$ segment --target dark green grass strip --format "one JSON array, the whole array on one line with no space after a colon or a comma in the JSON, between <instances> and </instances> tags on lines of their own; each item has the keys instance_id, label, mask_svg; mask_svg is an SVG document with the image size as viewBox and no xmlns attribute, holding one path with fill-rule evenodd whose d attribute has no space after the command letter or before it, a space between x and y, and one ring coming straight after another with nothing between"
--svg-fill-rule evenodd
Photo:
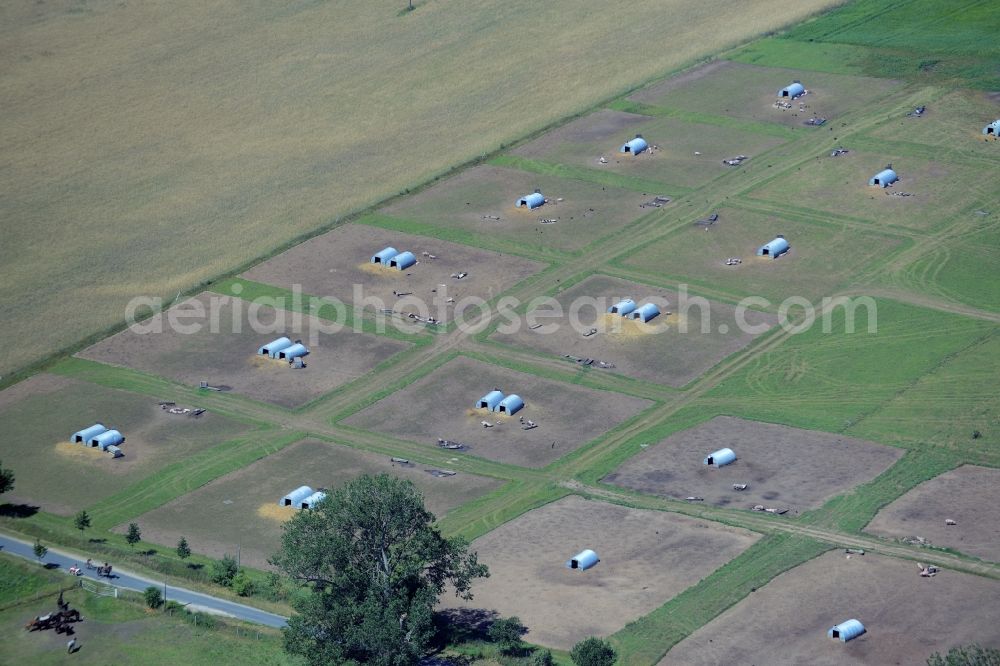
<instances>
[{"instance_id":1,"label":"dark green grass strip","mask_svg":"<svg viewBox=\"0 0 1000 666\"><path fill-rule=\"evenodd\" d=\"M443 533L449 536L460 536L471 541L487 533L527 512L571 494L571 490L544 482L515 480L489 494L474 500L452 510L438 523Z\"/></svg>"},{"instance_id":2,"label":"dark green grass strip","mask_svg":"<svg viewBox=\"0 0 1000 666\"><path fill-rule=\"evenodd\" d=\"M89 509L94 528L98 530L106 530L143 514L230 472L240 469L302 438L305 433L276 431L255 434L226 442L199 452L180 462L169 465L156 473L97 503Z\"/></svg>"},{"instance_id":3,"label":"dark green grass strip","mask_svg":"<svg viewBox=\"0 0 1000 666\"><path fill-rule=\"evenodd\" d=\"M809 130L805 128L799 129L781 125L731 117L694 112L637 102L626 99L620 99L608 105L608 109L649 116L668 117L687 122L711 126L731 128L752 133L789 139L798 138Z\"/></svg>"},{"instance_id":4,"label":"dark green grass strip","mask_svg":"<svg viewBox=\"0 0 1000 666\"><path fill-rule=\"evenodd\" d=\"M618 664L624 666L648 666L656 663L675 645L714 618L781 573L806 562L829 550L829 546L812 540L789 534L775 534L764 537L737 557L651 613L629 624L610 638L619 653Z\"/></svg>"},{"instance_id":5,"label":"dark green grass strip","mask_svg":"<svg viewBox=\"0 0 1000 666\"><path fill-rule=\"evenodd\" d=\"M962 462L952 455L928 447L922 450L910 450L890 468L868 483L858 486L849 493L836 497L817 510L806 513L799 517L800 522L849 533L859 532L873 519L879 510L918 485L958 466Z\"/></svg>"},{"instance_id":6,"label":"dark green grass strip","mask_svg":"<svg viewBox=\"0 0 1000 666\"><path fill-rule=\"evenodd\" d=\"M691 192L692 188L679 186L648 179L639 178L585 167L577 167L511 155L500 155L488 161L490 165L514 168L528 172L573 179L645 193L678 195Z\"/></svg>"}]
</instances>

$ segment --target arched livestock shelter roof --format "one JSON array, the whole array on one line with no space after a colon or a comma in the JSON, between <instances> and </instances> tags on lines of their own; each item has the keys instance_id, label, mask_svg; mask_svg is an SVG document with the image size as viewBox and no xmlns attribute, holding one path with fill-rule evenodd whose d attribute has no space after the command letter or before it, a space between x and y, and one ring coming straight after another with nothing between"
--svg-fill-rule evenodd
<instances>
[{"instance_id":1,"label":"arched livestock shelter roof","mask_svg":"<svg viewBox=\"0 0 1000 666\"><path fill-rule=\"evenodd\" d=\"M292 341L287 337L281 337L262 346L258 350L258 355L268 356L272 358L276 358L278 353L282 350L292 346Z\"/></svg>"},{"instance_id":2,"label":"arched livestock shelter roof","mask_svg":"<svg viewBox=\"0 0 1000 666\"><path fill-rule=\"evenodd\" d=\"M98 447L102 450L106 450L110 446L116 446L122 444L125 440L124 436L118 430L112 429L104 432L94 437L90 441L91 447Z\"/></svg>"},{"instance_id":3,"label":"arched livestock shelter roof","mask_svg":"<svg viewBox=\"0 0 1000 666\"><path fill-rule=\"evenodd\" d=\"M388 265L392 258L398 254L398 251L394 248L390 246L383 249L372 256L370 262L376 264Z\"/></svg>"},{"instance_id":4,"label":"arched livestock shelter roof","mask_svg":"<svg viewBox=\"0 0 1000 666\"><path fill-rule=\"evenodd\" d=\"M633 299L629 298L620 301L611 306L608 310L608 313L614 314L618 314L622 316L627 316L635 310L637 306L636 302Z\"/></svg>"},{"instance_id":5,"label":"arched livestock shelter roof","mask_svg":"<svg viewBox=\"0 0 1000 666\"><path fill-rule=\"evenodd\" d=\"M304 356L309 354L309 350L301 343L295 343L283 349L278 352L278 358L284 360L290 361L296 358Z\"/></svg>"},{"instance_id":6,"label":"arched livestock shelter roof","mask_svg":"<svg viewBox=\"0 0 1000 666\"><path fill-rule=\"evenodd\" d=\"M320 491L318 491L301 500L300 508L305 509L311 509L315 508L317 504L327 497L327 493Z\"/></svg>"},{"instance_id":7,"label":"arched livestock shelter roof","mask_svg":"<svg viewBox=\"0 0 1000 666\"><path fill-rule=\"evenodd\" d=\"M298 507L301 502L315 492L312 488L306 485L304 485L299 487L282 497L278 503L282 506L291 506Z\"/></svg>"},{"instance_id":8,"label":"arched livestock shelter roof","mask_svg":"<svg viewBox=\"0 0 1000 666\"><path fill-rule=\"evenodd\" d=\"M757 251L757 256L769 256L775 259L789 251L790 246L786 239L782 236L775 237L776 238L761 246Z\"/></svg>"},{"instance_id":9,"label":"arched livestock shelter roof","mask_svg":"<svg viewBox=\"0 0 1000 666\"><path fill-rule=\"evenodd\" d=\"M789 85L779 90L777 94L780 97L797 98L805 93L805 89L802 83L797 80Z\"/></svg>"},{"instance_id":10,"label":"arched livestock shelter roof","mask_svg":"<svg viewBox=\"0 0 1000 666\"><path fill-rule=\"evenodd\" d=\"M496 411L510 415L514 414L524 408L525 404L522 398L515 394L511 394L503 399L496 407Z\"/></svg>"},{"instance_id":11,"label":"arched livestock shelter roof","mask_svg":"<svg viewBox=\"0 0 1000 666\"><path fill-rule=\"evenodd\" d=\"M500 390L493 390L478 400L476 404L477 408L485 408L495 412L500 402L506 398Z\"/></svg>"},{"instance_id":12,"label":"arched livestock shelter roof","mask_svg":"<svg viewBox=\"0 0 1000 666\"><path fill-rule=\"evenodd\" d=\"M89 443L90 440L100 434L108 430L103 424L98 423L74 433L70 436L70 441L74 443Z\"/></svg>"},{"instance_id":13,"label":"arched livestock shelter roof","mask_svg":"<svg viewBox=\"0 0 1000 666\"><path fill-rule=\"evenodd\" d=\"M576 555L566 562L565 567L572 569L585 570L594 566L600 561L598 556L594 550L586 549Z\"/></svg>"},{"instance_id":14,"label":"arched livestock shelter roof","mask_svg":"<svg viewBox=\"0 0 1000 666\"><path fill-rule=\"evenodd\" d=\"M654 303L645 303L631 314L631 319L638 320L644 323L649 321L661 314L659 309Z\"/></svg>"},{"instance_id":15,"label":"arched livestock shelter roof","mask_svg":"<svg viewBox=\"0 0 1000 666\"><path fill-rule=\"evenodd\" d=\"M869 181L869 186L879 186L884 188L897 181L898 177L897 173L891 168L886 168L881 171L872 177Z\"/></svg>"},{"instance_id":16,"label":"arched livestock shelter roof","mask_svg":"<svg viewBox=\"0 0 1000 666\"><path fill-rule=\"evenodd\" d=\"M829 629L827 633L829 638L838 639L843 642L849 641L865 633L866 629L862 623L856 619L850 619Z\"/></svg>"},{"instance_id":17,"label":"arched livestock shelter roof","mask_svg":"<svg viewBox=\"0 0 1000 666\"><path fill-rule=\"evenodd\" d=\"M648 144L646 140L640 136L638 136L627 142L621 146L620 151L621 153L637 155L647 150L648 148Z\"/></svg>"},{"instance_id":18,"label":"arched livestock shelter roof","mask_svg":"<svg viewBox=\"0 0 1000 666\"><path fill-rule=\"evenodd\" d=\"M1000 119L998 119L989 124L984 127L982 133L985 135L990 135L996 137L1000 137Z\"/></svg>"},{"instance_id":19,"label":"arched livestock shelter roof","mask_svg":"<svg viewBox=\"0 0 1000 666\"><path fill-rule=\"evenodd\" d=\"M540 192L535 192L525 196L517 200L516 207L525 207L531 210L542 206L545 202L545 196Z\"/></svg>"},{"instance_id":20,"label":"arched livestock shelter roof","mask_svg":"<svg viewBox=\"0 0 1000 666\"><path fill-rule=\"evenodd\" d=\"M417 263L416 255L409 251L405 251L398 254L390 260L390 266L399 270L404 270Z\"/></svg>"},{"instance_id":21,"label":"arched livestock shelter roof","mask_svg":"<svg viewBox=\"0 0 1000 666\"><path fill-rule=\"evenodd\" d=\"M704 459L703 463L710 466L713 465L720 467L727 465L733 462L737 459L736 454L729 448L722 448L712 453Z\"/></svg>"}]
</instances>

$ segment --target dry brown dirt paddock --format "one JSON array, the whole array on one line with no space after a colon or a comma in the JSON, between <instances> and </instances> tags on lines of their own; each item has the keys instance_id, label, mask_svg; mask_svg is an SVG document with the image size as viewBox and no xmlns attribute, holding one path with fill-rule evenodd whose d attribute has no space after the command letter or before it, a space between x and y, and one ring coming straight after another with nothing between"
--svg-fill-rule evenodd
<instances>
[{"instance_id":1,"label":"dry brown dirt paddock","mask_svg":"<svg viewBox=\"0 0 1000 666\"><path fill-rule=\"evenodd\" d=\"M662 192L647 194L576 180L499 167L481 165L464 171L428 189L395 202L380 212L430 226L461 229L476 234L477 241L486 246L496 237L530 246L540 246L572 251L577 250L620 229L655 208L639 206ZM515 200L539 188L549 201L541 207L531 211L515 206ZM543 224L540 220L557 220Z\"/></svg>"},{"instance_id":2,"label":"dry brown dirt paddock","mask_svg":"<svg viewBox=\"0 0 1000 666\"><path fill-rule=\"evenodd\" d=\"M391 462L390 457L314 440L304 440L210 483L145 514L138 519L145 540L165 545L174 544L184 535L195 551L217 558L226 553L234 555L240 548L242 562L250 566L266 568L268 559L279 547L282 522L294 515L296 510L278 506L279 499L301 485L308 485L314 489L335 488L363 474L387 473L412 481L423 495L427 508L439 518L451 509L499 487L499 480L467 474L438 478L430 475L421 464L403 465Z\"/></svg>"},{"instance_id":3,"label":"dry brown dirt paddock","mask_svg":"<svg viewBox=\"0 0 1000 666\"><path fill-rule=\"evenodd\" d=\"M495 610L505 617L516 614L530 630L526 640L555 648L568 649L587 636L606 636L655 609L746 549L759 537L751 532L664 512L633 509L571 496L523 515L473 542L472 548L490 569L490 578L474 583L475 600L466 603L446 594L441 600L447 607ZM593 549L602 561L586 571L566 569L565 562L584 549Z\"/></svg>"},{"instance_id":4,"label":"dry brown dirt paddock","mask_svg":"<svg viewBox=\"0 0 1000 666\"><path fill-rule=\"evenodd\" d=\"M602 372L613 372L659 384L678 387L689 383L727 356L745 347L757 334L742 332L736 322L734 306L710 301L704 333L702 328L703 310L699 305L689 308L686 314L678 312L678 292L630 282L602 275L594 275L556 295L563 314L559 317L547 316L553 309L545 305L534 310L539 315L536 320L522 318L516 332L505 332L501 326L490 339L516 347L524 347L560 357L567 355L590 358L613 363L616 367ZM628 296L641 305L648 299L659 299L661 315L644 324L605 314L605 308ZM778 320L774 315L748 310L745 316L748 323L766 330ZM583 337L590 328L599 328L596 335ZM596 299L602 311L587 303L591 299ZM579 325L574 327L572 317L575 307ZM532 322L542 324L541 328L531 329ZM665 314L664 301L672 314ZM687 327L687 332L680 331L682 325Z\"/></svg>"},{"instance_id":5,"label":"dry brown dirt paddock","mask_svg":"<svg viewBox=\"0 0 1000 666\"><path fill-rule=\"evenodd\" d=\"M849 558L840 550L830 552L781 575L693 633L668 653L659 666L758 665L779 666L904 665L923 664L933 652L945 653L949 648L974 642L1000 648L1000 582L947 570L932 578L921 578L916 563L871 554ZM864 624L868 633L846 643L826 637L828 628L853 617Z\"/></svg>"},{"instance_id":6,"label":"dry brown dirt paddock","mask_svg":"<svg viewBox=\"0 0 1000 666\"><path fill-rule=\"evenodd\" d=\"M651 405L649 401L629 396L570 385L459 356L430 374L345 420L346 424L436 446L438 437L468 444L470 454L501 462L531 467L541 467L598 437ZM507 395L515 393L525 401L525 408L513 416L506 416L475 408L478 400L497 386ZM539 427L529 430L521 429L520 417L536 422ZM489 428L482 427L483 420L496 425Z\"/></svg>"},{"instance_id":7,"label":"dry brown dirt paddock","mask_svg":"<svg viewBox=\"0 0 1000 666\"><path fill-rule=\"evenodd\" d=\"M1000 503L1000 470L967 465L941 475L921 484L881 510L865 529L870 532L889 537L922 536L935 546L948 547L985 560L1000 561L1000 513L995 509ZM957 525L946 525L948 519L954 520Z\"/></svg>"},{"instance_id":8,"label":"dry brown dirt paddock","mask_svg":"<svg viewBox=\"0 0 1000 666\"><path fill-rule=\"evenodd\" d=\"M0 503L25 503L59 515L70 515L132 485L165 466L182 460L192 454L247 433L250 427L208 411L197 418L168 412L160 408L157 398L104 387L56 375L38 374L0 392L0 423L3 429L0 458L16 472L15 489L1 498ZM68 442L71 434L96 423L120 430L126 438L121 448L125 455L115 460L98 449ZM197 408L198 404L182 404L178 407Z\"/></svg>"},{"instance_id":9,"label":"dry brown dirt paddock","mask_svg":"<svg viewBox=\"0 0 1000 666\"><path fill-rule=\"evenodd\" d=\"M301 244L247 271L243 278L290 289L298 283L304 293L316 296L329 297L370 310L385 308L420 313L419 302L426 303L432 309L427 314L448 322L455 305L446 302L449 297L460 303L466 296L489 300L542 269L543 264L516 256L487 251L435 239L416 236L364 225L348 224ZM388 246L415 253L419 263L404 271L378 267L370 262L371 256ZM369 301L362 303L355 293L357 289ZM455 279L450 275L468 272L465 278ZM408 297L398 297L394 293L413 293ZM424 256L424 251L437 259Z\"/></svg>"},{"instance_id":10,"label":"dry brown dirt paddock","mask_svg":"<svg viewBox=\"0 0 1000 666\"><path fill-rule=\"evenodd\" d=\"M669 437L628 460L602 481L646 493L675 498L702 497L707 503L735 508L749 508L756 504L790 509L790 514L819 507L827 500L875 477L901 457L902 451L855 438L724 416L719 416L707 422ZM704 457L723 447L731 448L738 457L734 463L721 467L703 465ZM733 483L749 483L745 491L733 490Z\"/></svg>"},{"instance_id":11,"label":"dry brown dirt paddock","mask_svg":"<svg viewBox=\"0 0 1000 666\"><path fill-rule=\"evenodd\" d=\"M140 334L127 329L80 352L80 357L159 375L189 385L197 386L201 381L228 386L236 393L289 408L301 405L371 371L376 365L408 347L407 343L373 335L358 333L346 328L329 334L330 324L309 316L264 306L253 316L254 306L238 298L203 293L168 310L194 312L192 306L199 305L207 313L214 307L219 314L217 332L213 332L208 318L198 319L203 325L199 331L188 334L169 326L164 316L162 332ZM255 355L258 348L281 336L302 340L311 351L305 358L307 368L294 370L285 362ZM252 318L260 323L259 332L253 331ZM185 319L182 323L191 324L196 319ZM315 331L316 345L310 342Z\"/></svg>"}]
</instances>

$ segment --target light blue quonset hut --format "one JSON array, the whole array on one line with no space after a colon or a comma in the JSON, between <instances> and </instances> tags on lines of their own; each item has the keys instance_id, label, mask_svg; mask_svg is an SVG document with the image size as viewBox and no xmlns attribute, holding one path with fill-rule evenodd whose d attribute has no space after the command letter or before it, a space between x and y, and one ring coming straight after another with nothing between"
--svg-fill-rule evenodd
<instances>
[{"instance_id":1,"label":"light blue quonset hut","mask_svg":"<svg viewBox=\"0 0 1000 666\"><path fill-rule=\"evenodd\" d=\"M713 465L720 467L730 464L737 459L736 454L729 448L723 448L712 453L703 460L704 464L709 466Z\"/></svg>"},{"instance_id":2,"label":"light blue quonset hut","mask_svg":"<svg viewBox=\"0 0 1000 666\"><path fill-rule=\"evenodd\" d=\"M106 450L110 446L117 446L123 443L125 440L124 436L118 430L112 429L97 435L89 440L91 447L99 447L102 451Z\"/></svg>"},{"instance_id":3,"label":"light blue quonset hut","mask_svg":"<svg viewBox=\"0 0 1000 666\"><path fill-rule=\"evenodd\" d=\"M401 271L416 264L417 260L415 255L409 251L404 251L393 257L390 261L390 266Z\"/></svg>"},{"instance_id":4,"label":"light blue quonset hut","mask_svg":"<svg viewBox=\"0 0 1000 666\"><path fill-rule=\"evenodd\" d=\"M850 619L829 629L827 634L829 638L838 639L843 642L849 641L867 632L862 623L856 619Z\"/></svg>"},{"instance_id":5,"label":"light blue quonset hut","mask_svg":"<svg viewBox=\"0 0 1000 666\"><path fill-rule=\"evenodd\" d=\"M390 261L399 253L396 249L390 246L385 248L372 256L370 261L374 264L389 265Z\"/></svg>"},{"instance_id":6,"label":"light blue quonset hut","mask_svg":"<svg viewBox=\"0 0 1000 666\"><path fill-rule=\"evenodd\" d=\"M278 354L277 358L283 360L292 361L293 359L305 356L309 354L309 350L301 343L295 343L280 350Z\"/></svg>"},{"instance_id":7,"label":"light blue quonset hut","mask_svg":"<svg viewBox=\"0 0 1000 666\"><path fill-rule=\"evenodd\" d=\"M587 549L582 551L566 562L566 568L573 569L585 570L594 566L600 561L598 555L593 550Z\"/></svg>"},{"instance_id":8,"label":"light blue quonset hut","mask_svg":"<svg viewBox=\"0 0 1000 666\"><path fill-rule=\"evenodd\" d=\"M291 506L298 507L303 500L314 494L315 491L310 487L305 485L299 487L282 497L278 503L282 506Z\"/></svg>"},{"instance_id":9,"label":"light blue quonset hut","mask_svg":"<svg viewBox=\"0 0 1000 666\"><path fill-rule=\"evenodd\" d=\"M545 203L545 197L540 191L536 191L517 200L516 207L525 207L532 210L541 206Z\"/></svg>"},{"instance_id":10,"label":"light blue quonset hut","mask_svg":"<svg viewBox=\"0 0 1000 666\"><path fill-rule=\"evenodd\" d=\"M495 412L498 406L505 398L504 394L498 390L493 390L478 400L477 405L478 408L485 408Z\"/></svg>"},{"instance_id":11,"label":"light blue quonset hut","mask_svg":"<svg viewBox=\"0 0 1000 666\"><path fill-rule=\"evenodd\" d=\"M869 186L879 186L883 188L887 187L898 180L898 174L892 169L887 167L872 177L869 181Z\"/></svg>"},{"instance_id":12,"label":"light blue quonset hut","mask_svg":"<svg viewBox=\"0 0 1000 666\"><path fill-rule=\"evenodd\" d=\"M74 443L88 443L95 437L108 430L103 424L98 423L76 432L70 437L70 441Z\"/></svg>"},{"instance_id":13,"label":"light blue quonset hut","mask_svg":"<svg viewBox=\"0 0 1000 666\"><path fill-rule=\"evenodd\" d=\"M653 319L661 313L659 309L654 303L645 303L634 312L631 315L631 319L638 320L644 323Z\"/></svg>"},{"instance_id":14,"label":"light blue quonset hut","mask_svg":"<svg viewBox=\"0 0 1000 666\"><path fill-rule=\"evenodd\" d=\"M1000 119L998 119L989 124L984 127L982 133L989 136L1000 137Z\"/></svg>"},{"instance_id":15,"label":"light blue quonset hut","mask_svg":"<svg viewBox=\"0 0 1000 666\"><path fill-rule=\"evenodd\" d=\"M258 355L267 356L276 359L277 353L293 344L291 340L287 337L280 337L258 348Z\"/></svg>"},{"instance_id":16,"label":"light blue quonset hut","mask_svg":"<svg viewBox=\"0 0 1000 666\"><path fill-rule=\"evenodd\" d=\"M799 81L795 81L777 92L778 97L797 98L805 93L805 88Z\"/></svg>"},{"instance_id":17,"label":"light blue quonset hut","mask_svg":"<svg viewBox=\"0 0 1000 666\"><path fill-rule=\"evenodd\" d=\"M608 309L608 313L614 314L618 314L622 316L627 316L635 310L637 306L636 302L630 298L628 299L624 299L614 304Z\"/></svg>"},{"instance_id":18,"label":"light blue quonset hut","mask_svg":"<svg viewBox=\"0 0 1000 666\"><path fill-rule=\"evenodd\" d=\"M789 251L790 247L789 243L783 236L779 235L774 239L758 248L757 253L758 256L769 256L773 259L776 259L783 254Z\"/></svg>"},{"instance_id":19,"label":"light blue quonset hut","mask_svg":"<svg viewBox=\"0 0 1000 666\"><path fill-rule=\"evenodd\" d=\"M621 146L620 151L621 153L637 155L647 150L648 148L648 142L642 137L638 135L635 138L627 142Z\"/></svg>"},{"instance_id":20,"label":"light blue quonset hut","mask_svg":"<svg viewBox=\"0 0 1000 666\"><path fill-rule=\"evenodd\" d=\"M495 411L512 415L524 408L525 404L521 397L515 394L511 394L503 399L497 406Z\"/></svg>"},{"instance_id":21,"label":"light blue quonset hut","mask_svg":"<svg viewBox=\"0 0 1000 666\"><path fill-rule=\"evenodd\" d=\"M317 504L327 497L326 492L318 491L301 500L300 509L314 509Z\"/></svg>"}]
</instances>

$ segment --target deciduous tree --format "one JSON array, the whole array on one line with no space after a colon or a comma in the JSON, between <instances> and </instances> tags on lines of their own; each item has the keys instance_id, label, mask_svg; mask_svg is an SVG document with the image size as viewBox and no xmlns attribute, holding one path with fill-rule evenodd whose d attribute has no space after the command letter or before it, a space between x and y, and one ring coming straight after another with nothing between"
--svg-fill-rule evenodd
<instances>
[{"instance_id":1,"label":"deciduous tree","mask_svg":"<svg viewBox=\"0 0 1000 666\"><path fill-rule=\"evenodd\" d=\"M411 483L385 474L376 476L362 476L332 493L314 509L300 512L284 526L281 549L272 561L292 578L306 585L311 594L298 596L292 604L296 611L284 632L286 650L314 665L360 663L382 666L404 666L418 662L433 636L432 613L440 595L449 587L462 599L472 599L471 583L489 574L463 539L443 537L434 525L434 517L424 506L422 498Z\"/></svg>"}]
</instances>

